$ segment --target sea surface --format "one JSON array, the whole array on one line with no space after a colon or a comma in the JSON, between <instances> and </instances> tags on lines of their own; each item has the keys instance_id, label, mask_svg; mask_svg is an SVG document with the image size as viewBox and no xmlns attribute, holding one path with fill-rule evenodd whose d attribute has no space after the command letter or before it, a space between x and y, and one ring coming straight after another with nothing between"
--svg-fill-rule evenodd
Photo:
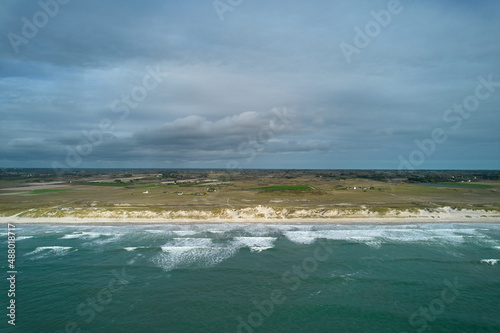
<instances>
[{"instance_id":1,"label":"sea surface","mask_svg":"<svg viewBox=\"0 0 500 333\"><path fill-rule=\"evenodd\" d=\"M0 332L142 332L307 332L500 332L500 233L500 224L333 225L329 224L192 224L182 225L67 226L55 225L16 225L16 326L7 324L8 282L4 277L1 287L3 310ZM0 229L3 252L1 268L7 278L7 227L3 224Z\"/></svg>"}]
</instances>

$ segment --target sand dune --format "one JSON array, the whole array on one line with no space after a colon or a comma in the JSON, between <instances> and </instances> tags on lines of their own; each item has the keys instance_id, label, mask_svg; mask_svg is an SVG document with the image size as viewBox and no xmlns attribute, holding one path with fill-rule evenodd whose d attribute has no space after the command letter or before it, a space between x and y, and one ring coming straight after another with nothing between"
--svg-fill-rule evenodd
<instances>
[{"instance_id":1,"label":"sand dune","mask_svg":"<svg viewBox=\"0 0 500 333\"><path fill-rule=\"evenodd\" d=\"M216 211L185 210L156 212L147 210L72 210L62 212L58 210L52 211L46 211L41 214L35 210L28 211L8 217L0 217L0 223L82 223L86 224L99 223L192 223L200 222L277 223L283 222L292 223L397 223L432 222L436 223L453 222L471 222L500 223L500 212L495 211L456 209L445 207L431 209L405 210L392 210L382 213L365 209L301 209L292 211L285 208L272 208L274 207L259 206L236 209L227 208Z\"/></svg>"}]
</instances>

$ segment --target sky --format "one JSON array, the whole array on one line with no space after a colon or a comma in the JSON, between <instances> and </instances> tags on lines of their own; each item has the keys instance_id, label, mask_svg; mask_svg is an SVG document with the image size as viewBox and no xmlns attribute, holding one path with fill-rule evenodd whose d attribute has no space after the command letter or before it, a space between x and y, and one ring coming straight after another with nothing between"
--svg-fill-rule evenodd
<instances>
[{"instance_id":1,"label":"sky","mask_svg":"<svg viewBox=\"0 0 500 333\"><path fill-rule=\"evenodd\" d=\"M498 41L500 5L499 1L427 0L338 0L182 0L119 1L77 0L2 0L0 6L0 167L81 168L199 168L380 169L500 169L500 45Z\"/></svg>"}]
</instances>

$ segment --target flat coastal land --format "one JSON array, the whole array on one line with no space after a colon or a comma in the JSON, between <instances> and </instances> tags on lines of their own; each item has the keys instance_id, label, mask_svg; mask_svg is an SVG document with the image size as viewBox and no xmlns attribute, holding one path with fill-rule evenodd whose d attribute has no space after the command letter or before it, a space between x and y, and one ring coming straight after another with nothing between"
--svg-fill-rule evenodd
<instances>
[{"instance_id":1,"label":"flat coastal land","mask_svg":"<svg viewBox=\"0 0 500 333\"><path fill-rule=\"evenodd\" d=\"M0 173L0 223L93 224L146 223L150 224L171 223L394 223L455 223L459 222L500 223L500 171L432 171L342 170L103 170L87 169L56 172L50 169L3 169Z\"/></svg>"}]
</instances>

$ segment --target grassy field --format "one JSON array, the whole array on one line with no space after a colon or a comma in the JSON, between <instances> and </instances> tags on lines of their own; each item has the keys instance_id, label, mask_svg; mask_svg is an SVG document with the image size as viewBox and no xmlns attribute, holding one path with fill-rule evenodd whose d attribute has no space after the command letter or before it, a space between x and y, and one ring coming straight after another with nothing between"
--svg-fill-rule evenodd
<instances>
[{"instance_id":1,"label":"grassy field","mask_svg":"<svg viewBox=\"0 0 500 333\"><path fill-rule=\"evenodd\" d=\"M319 177L312 173L278 176L263 170L258 173L258 177L236 173L228 174L223 172L210 174L210 177L204 176L186 183L166 184L156 177L143 177L143 179L125 183L115 182L120 177L110 178L98 184L92 177L76 182L67 182L56 185L44 185L40 190L25 182L13 181L4 181L0 183L0 214L10 215L31 209L63 208L82 209L98 209L113 210L117 209L158 211L167 210L208 210L228 208L238 209L248 207L262 206L293 209L332 209L337 207L348 208L368 208L374 211L385 211L392 208L401 209L433 208L445 206L474 209L500 209L500 181L490 181L479 183L452 183L460 188L426 186L399 181L380 181L362 178Z\"/></svg>"},{"instance_id":2,"label":"grassy field","mask_svg":"<svg viewBox=\"0 0 500 333\"><path fill-rule=\"evenodd\" d=\"M468 187L487 188L494 188L494 186L490 185L483 184L467 183L463 183L447 182L443 182L438 184L460 187Z\"/></svg>"},{"instance_id":3,"label":"grassy field","mask_svg":"<svg viewBox=\"0 0 500 333\"><path fill-rule=\"evenodd\" d=\"M28 195L42 195L47 194L62 193L66 193L71 192L70 190L66 190L50 189L41 189L37 190L33 190L26 193Z\"/></svg>"},{"instance_id":4,"label":"grassy field","mask_svg":"<svg viewBox=\"0 0 500 333\"><path fill-rule=\"evenodd\" d=\"M91 183L88 183L84 185L93 186L106 186L121 187L128 186L131 184L123 183L119 183L101 182L95 182Z\"/></svg>"},{"instance_id":5,"label":"grassy field","mask_svg":"<svg viewBox=\"0 0 500 333\"><path fill-rule=\"evenodd\" d=\"M309 186L303 185L276 185L272 186L268 186L256 188L252 188L255 190L261 190L280 191L307 191L312 190L314 189Z\"/></svg>"}]
</instances>

